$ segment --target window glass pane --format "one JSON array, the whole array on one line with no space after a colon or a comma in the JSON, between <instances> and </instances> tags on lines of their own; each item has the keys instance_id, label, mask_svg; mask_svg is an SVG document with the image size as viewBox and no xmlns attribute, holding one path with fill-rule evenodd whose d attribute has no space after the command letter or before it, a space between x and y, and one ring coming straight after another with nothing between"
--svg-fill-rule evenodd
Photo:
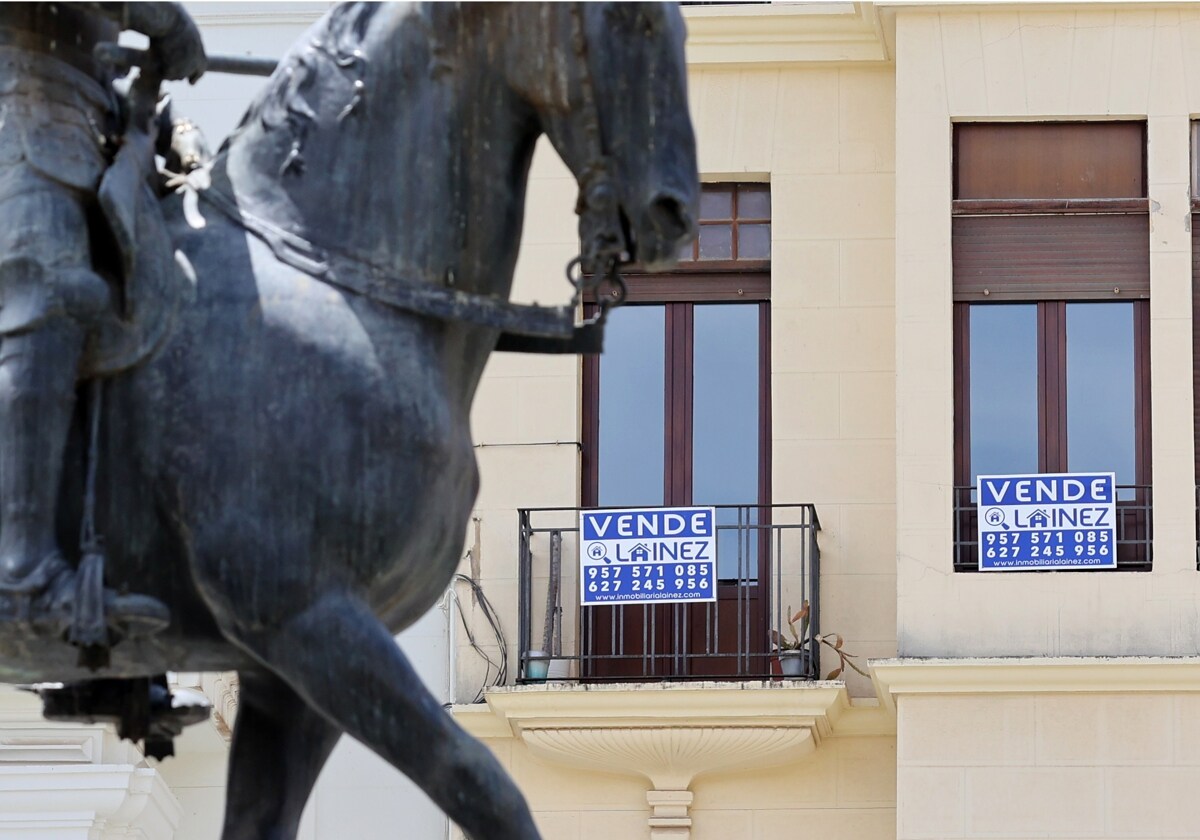
<instances>
[{"instance_id":1,"label":"window glass pane","mask_svg":"<svg viewBox=\"0 0 1200 840\"><path fill-rule=\"evenodd\" d=\"M765 220L770 219L770 197L769 188L765 186L759 187L752 187L744 186L739 188L738 197L738 219L758 219Z\"/></svg>"},{"instance_id":2,"label":"window glass pane","mask_svg":"<svg viewBox=\"0 0 1200 840\"><path fill-rule=\"evenodd\" d=\"M700 201L700 218L704 220L732 220L732 200L733 190L731 186L721 187L716 187L704 185L701 192Z\"/></svg>"},{"instance_id":3,"label":"window glass pane","mask_svg":"<svg viewBox=\"0 0 1200 840\"><path fill-rule=\"evenodd\" d=\"M728 225L702 225L699 229L699 255L701 260L723 260L732 259L732 228Z\"/></svg>"},{"instance_id":4,"label":"window glass pane","mask_svg":"<svg viewBox=\"0 0 1200 840\"><path fill-rule=\"evenodd\" d=\"M665 306L626 306L611 311L607 322L605 350L600 359L598 469L598 501L601 506L662 505L664 497Z\"/></svg>"},{"instance_id":5,"label":"window glass pane","mask_svg":"<svg viewBox=\"0 0 1200 840\"><path fill-rule=\"evenodd\" d=\"M695 305L693 327L693 500L695 504L758 504L759 412L759 306L755 304ZM723 579L753 579L757 577L757 541L733 529L718 532L718 575ZM738 525L737 510L718 511L718 525ZM750 513L756 520L757 510Z\"/></svg>"},{"instance_id":6,"label":"window glass pane","mask_svg":"<svg viewBox=\"0 0 1200 840\"><path fill-rule=\"evenodd\" d=\"M974 305L970 307L969 339L970 343L970 447L971 485L975 486L977 475L1038 473L1037 326L1037 304L1011 305Z\"/></svg>"},{"instance_id":7,"label":"window glass pane","mask_svg":"<svg viewBox=\"0 0 1200 840\"><path fill-rule=\"evenodd\" d=\"M738 259L768 259L770 255L770 224L740 224L738 228Z\"/></svg>"},{"instance_id":8,"label":"window glass pane","mask_svg":"<svg viewBox=\"0 0 1200 840\"><path fill-rule=\"evenodd\" d=\"M1068 303L1066 307L1068 468L1072 471L1116 472L1117 484L1135 484L1134 305L1128 302L1116 303Z\"/></svg>"}]
</instances>

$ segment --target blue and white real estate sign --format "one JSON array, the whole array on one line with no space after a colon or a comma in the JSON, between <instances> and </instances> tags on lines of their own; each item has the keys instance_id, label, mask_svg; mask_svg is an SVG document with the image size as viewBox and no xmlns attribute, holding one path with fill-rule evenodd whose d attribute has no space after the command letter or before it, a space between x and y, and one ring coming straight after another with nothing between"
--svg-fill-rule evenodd
<instances>
[{"instance_id":1,"label":"blue and white real estate sign","mask_svg":"<svg viewBox=\"0 0 1200 840\"><path fill-rule=\"evenodd\" d=\"M1116 568L1116 490L1114 473L1074 473L995 476L979 476L977 486L979 541L979 567L980 571L1079 569Z\"/></svg>"},{"instance_id":2,"label":"blue and white real estate sign","mask_svg":"<svg viewBox=\"0 0 1200 840\"><path fill-rule=\"evenodd\" d=\"M716 600L716 528L714 507L677 507L671 508L586 510L580 512L580 580L582 605L711 602Z\"/></svg>"}]
</instances>

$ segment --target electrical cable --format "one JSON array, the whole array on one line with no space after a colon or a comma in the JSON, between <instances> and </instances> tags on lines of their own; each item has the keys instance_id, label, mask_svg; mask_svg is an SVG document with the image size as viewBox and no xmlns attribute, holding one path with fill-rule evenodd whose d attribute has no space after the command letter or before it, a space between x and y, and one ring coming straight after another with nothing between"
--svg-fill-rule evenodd
<instances>
[{"instance_id":1,"label":"electrical cable","mask_svg":"<svg viewBox=\"0 0 1200 840\"><path fill-rule=\"evenodd\" d=\"M505 685L508 680L507 642L494 608L484 593L480 584L472 578L462 573L455 573L454 581L465 583L470 587L481 612L491 628L499 648L500 658L499 664L481 647L468 623L457 592L453 594L459 616L470 647L482 658L486 666L483 683L472 702L477 703L482 702L487 687ZM492 677L493 669L495 673L494 681Z\"/></svg>"}]
</instances>

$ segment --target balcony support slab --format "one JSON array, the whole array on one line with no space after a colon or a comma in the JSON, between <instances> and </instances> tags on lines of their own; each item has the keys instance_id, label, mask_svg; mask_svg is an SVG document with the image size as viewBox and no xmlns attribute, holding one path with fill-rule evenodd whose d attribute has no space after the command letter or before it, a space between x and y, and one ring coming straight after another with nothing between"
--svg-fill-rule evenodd
<instances>
[{"instance_id":1,"label":"balcony support slab","mask_svg":"<svg viewBox=\"0 0 1200 840\"><path fill-rule=\"evenodd\" d=\"M844 727L858 735L890 722L879 706L853 707L842 682L756 681L733 683L703 682L612 684L553 684L501 687L488 691L485 706L455 707L455 718L471 733L482 738L519 740L533 754L551 763L590 770L640 776L648 782L649 826L651 840L685 840L691 836L692 782L704 774L792 764L814 754L823 740Z\"/></svg>"}]
</instances>

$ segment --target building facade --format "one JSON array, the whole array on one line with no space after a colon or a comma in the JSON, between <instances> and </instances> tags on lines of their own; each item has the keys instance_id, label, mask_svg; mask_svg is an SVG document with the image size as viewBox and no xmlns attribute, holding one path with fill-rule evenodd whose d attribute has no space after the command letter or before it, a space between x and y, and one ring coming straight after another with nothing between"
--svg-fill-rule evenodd
<instances>
[{"instance_id":1,"label":"building facade","mask_svg":"<svg viewBox=\"0 0 1200 840\"><path fill-rule=\"evenodd\" d=\"M1193 306L1196 115L1200 115L1200 9L1190 4L932 4L879 2L688 7L690 94L705 190L699 245L669 278L630 278L631 303L613 316L607 356L599 362L497 355L490 364L472 418L484 482L464 564L500 615L511 678L474 705L460 692L455 716L491 745L526 791L548 838L770 838L794 835L848 838L1200 837L1200 814L1187 792L1199 782L1196 444ZM577 508L719 504L718 601L714 605L582 607ZM1113 472L1115 569L979 572L977 476ZM536 159L515 296L530 301L562 298L561 269L577 248L573 219L556 212L576 195L568 172L543 148ZM819 677L841 669L835 681L785 678L776 638L805 601L821 635ZM460 646L460 687L486 682L478 654ZM865 672L840 665L838 640Z\"/></svg>"},{"instance_id":2,"label":"building facade","mask_svg":"<svg viewBox=\"0 0 1200 840\"><path fill-rule=\"evenodd\" d=\"M1200 3L818 3L686 6L690 96L703 184L699 240L669 275L628 274L629 302L613 313L602 359L496 354L488 364L471 419L483 484L448 598L404 642L461 725L488 743L524 791L547 840L743 840L809 835L834 840L1200 838L1200 595L1197 546L1198 454L1195 210L1200 192ZM100 727L48 727L20 695L0 696L0 837L215 839L219 830L229 722L236 713L236 682L225 675L178 675L217 700L215 721L183 738L178 758L154 767ZM713 506L717 529L711 602L582 606L608 580L581 563L580 510ZM1013 544L980 540L978 476L1113 473L1111 552L1087 549L1105 569L979 571ZM304 839L455 836L455 831L391 768L347 742L327 766L304 821ZM535 154L514 299L566 301L565 266L578 252L575 181L545 142ZM327 5L234 3L193 6L212 52L278 55ZM234 127L256 83L213 75L176 96L214 141ZM1064 562L1054 541L1039 544L1032 559ZM583 304L589 313L611 288L601 285ZM649 543L634 547L638 564L654 556Z\"/></svg>"}]
</instances>

